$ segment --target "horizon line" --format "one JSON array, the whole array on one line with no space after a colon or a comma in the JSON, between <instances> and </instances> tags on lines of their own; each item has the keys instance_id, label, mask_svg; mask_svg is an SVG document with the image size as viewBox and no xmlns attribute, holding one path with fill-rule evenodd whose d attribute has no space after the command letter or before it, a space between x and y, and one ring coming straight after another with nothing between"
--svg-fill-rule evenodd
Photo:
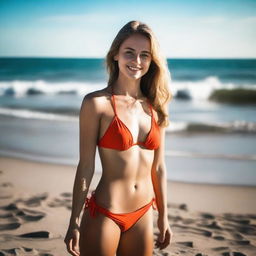
<instances>
[{"instance_id":1,"label":"horizon line","mask_svg":"<svg viewBox=\"0 0 256 256\"><path fill-rule=\"evenodd\" d=\"M72 57L73 56L0 56L0 58L36 58L40 59L39 58L43 59L46 58L51 59L49 58L56 59L104 59L107 57L98 57L84 56L80 57L76 56ZM179 57L175 56L177 57L166 57L166 59L252 59L250 60L256 59L256 57Z\"/></svg>"}]
</instances>

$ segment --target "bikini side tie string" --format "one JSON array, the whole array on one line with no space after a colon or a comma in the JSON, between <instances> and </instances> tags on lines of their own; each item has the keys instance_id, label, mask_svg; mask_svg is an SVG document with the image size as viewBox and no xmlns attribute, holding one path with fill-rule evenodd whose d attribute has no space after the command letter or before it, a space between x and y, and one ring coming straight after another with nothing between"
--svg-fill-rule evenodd
<instances>
[{"instance_id":1,"label":"bikini side tie string","mask_svg":"<svg viewBox=\"0 0 256 256\"><path fill-rule=\"evenodd\" d=\"M94 196L93 195L89 198L86 198L85 203L85 205L84 209L90 208L89 209L90 215L91 217L95 217L97 208L97 205L96 205Z\"/></svg>"}]
</instances>

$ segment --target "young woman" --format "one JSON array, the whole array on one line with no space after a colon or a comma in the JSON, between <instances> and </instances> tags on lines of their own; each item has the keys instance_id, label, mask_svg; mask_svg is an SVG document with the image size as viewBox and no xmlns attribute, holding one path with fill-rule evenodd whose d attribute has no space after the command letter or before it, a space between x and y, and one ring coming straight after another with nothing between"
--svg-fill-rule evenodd
<instances>
[{"instance_id":1,"label":"young woman","mask_svg":"<svg viewBox=\"0 0 256 256\"><path fill-rule=\"evenodd\" d=\"M158 213L157 225L160 232L155 245L163 250L171 241L172 233L168 221L167 213L166 170L164 159L165 128L168 124L168 103L171 97L168 87L168 71L165 59L161 57L156 39L152 31L146 24L136 21L131 21L122 28L115 38L107 55L106 61L109 74L108 86L104 89L87 94L84 98L80 112L80 157L73 189L73 203L69 227L65 239L68 252L73 255L90 256L151 256L153 252L153 208L157 209ZM102 174L99 184L90 197L86 198L94 171L95 152L97 145L102 165ZM79 217L85 201L85 205L80 225Z\"/></svg>"}]
</instances>

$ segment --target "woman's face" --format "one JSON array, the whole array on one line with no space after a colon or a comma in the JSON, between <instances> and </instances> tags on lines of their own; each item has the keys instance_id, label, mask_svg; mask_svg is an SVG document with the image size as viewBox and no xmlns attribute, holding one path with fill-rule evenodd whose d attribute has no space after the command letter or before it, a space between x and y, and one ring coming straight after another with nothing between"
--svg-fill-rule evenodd
<instances>
[{"instance_id":1,"label":"woman's face","mask_svg":"<svg viewBox=\"0 0 256 256\"><path fill-rule=\"evenodd\" d=\"M149 68L152 59L151 54L150 40L146 37L140 34L133 34L123 42L120 47L118 53L114 58L114 60L118 61L119 75L122 75L129 79L139 79L146 74Z\"/></svg>"}]
</instances>

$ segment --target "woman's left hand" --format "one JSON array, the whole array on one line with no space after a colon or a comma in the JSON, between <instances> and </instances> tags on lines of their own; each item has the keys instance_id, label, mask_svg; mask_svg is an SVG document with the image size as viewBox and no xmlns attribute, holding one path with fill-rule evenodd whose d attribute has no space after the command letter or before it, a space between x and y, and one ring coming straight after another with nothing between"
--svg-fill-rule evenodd
<instances>
[{"instance_id":1,"label":"woman's left hand","mask_svg":"<svg viewBox=\"0 0 256 256\"><path fill-rule=\"evenodd\" d=\"M155 245L157 248L162 249L166 248L171 242L173 236L173 232L172 232L168 221L168 217L158 217L158 221L157 222L158 228L160 232L159 234L156 242Z\"/></svg>"}]
</instances>

